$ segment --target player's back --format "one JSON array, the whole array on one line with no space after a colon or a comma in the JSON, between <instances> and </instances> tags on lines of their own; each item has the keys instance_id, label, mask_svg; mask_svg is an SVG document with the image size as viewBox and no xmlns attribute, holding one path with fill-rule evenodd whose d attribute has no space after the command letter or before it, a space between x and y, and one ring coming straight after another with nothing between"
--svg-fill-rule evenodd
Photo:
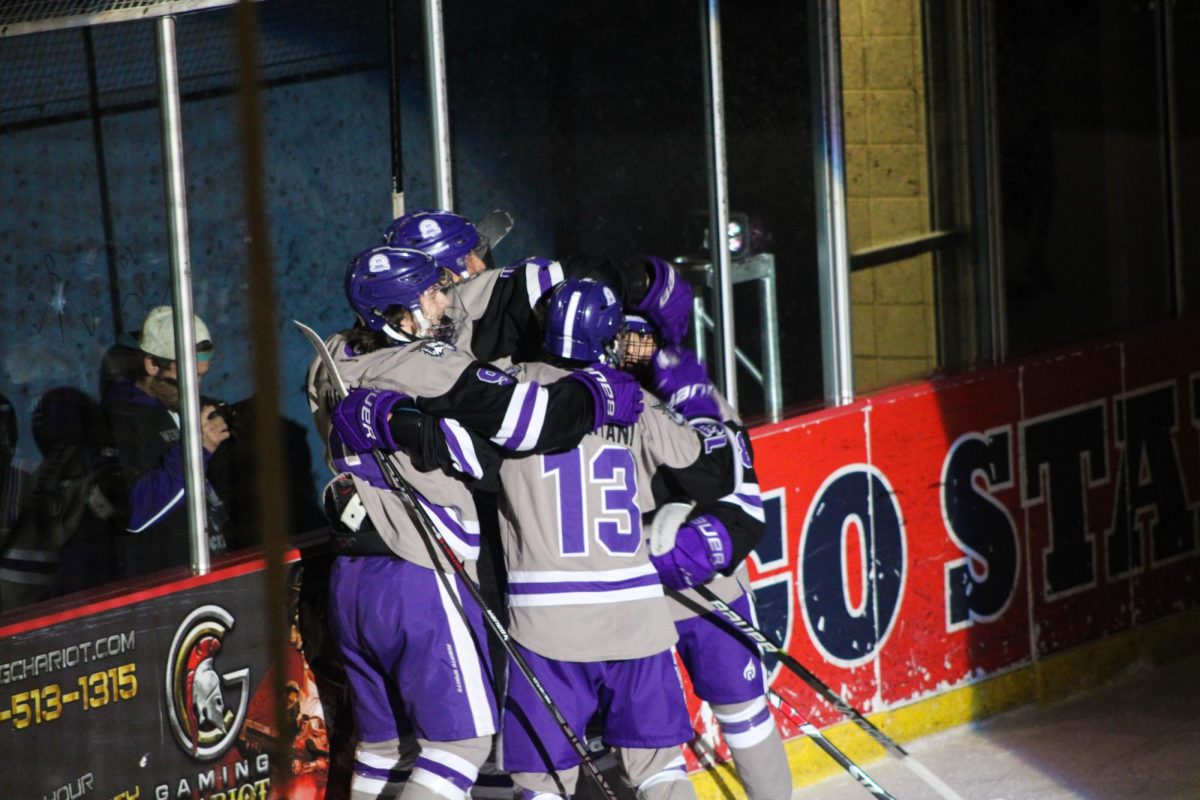
<instances>
[{"instance_id":1,"label":"player's back","mask_svg":"<svg viewBox=\"0 0 1200 800\"><path fill-rule=\"evenodd\" d=\"M420 341L359 355L348 352L344 337L339 333L325 342L348 389L361 385L404 392L416 396L437 396L449 390L472 359L450 345L434 341ZM428 548L399 494L387 488L382 472L375 467L370 456L328 452L330 423L327 409L332 388L319 360L314 361L308 373L308 391L315 424L327 444L326 463L335 474L339 469L336 460L363 465L354 476L355 487L381 538L396 555L423 566L434 566ZM407 454L397 450L387 456L414 490L429 519L472 571L480 549L480 525L471 493L465 485L436 471L418 471ZM452 571L439 555L439 566L446 572ZM368 472L377 476L370 482L362 476Z\"/></svg>"},{"instance_id":2,"label":"player's back","mask_svg":"<svg viewBox=\"0 0 1200 800\"><path fill-rule=\"evenodd\" d=\"M644 543L641 515L655 507L650 486L657 465L684 466L699 457L700 443L694 434L658 409L648 408L637 423L625 428L605 426L584 438L575 449L505 461L501 469L501 531L508 571L511 632L520 643L543 656L568 661L592 661L637 658L666 650L677 637L663 590ZM550 382L568 373L556 367L538 363L521 365L523 379Z\"/></svg>"}]
</instances>

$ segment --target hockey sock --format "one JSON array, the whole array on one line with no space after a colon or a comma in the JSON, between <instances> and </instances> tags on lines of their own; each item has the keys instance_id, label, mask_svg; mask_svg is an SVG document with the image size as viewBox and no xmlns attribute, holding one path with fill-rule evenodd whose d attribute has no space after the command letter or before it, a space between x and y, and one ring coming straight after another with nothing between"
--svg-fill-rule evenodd
<instances>
[{"instance_id":1,"label":"hockey sock","mask_svg":"<svg viewBox=\"0 0 1200 800\"><path fill-rule=\"evenodd\" d=\"M354 770L351 782L351 800L393 800L401 795L410 774L417 750L415 740L408 738L402 741L395 739L372 743L360 742L356 748Z\"/></svg>"},{"instance_id":2,"label":"hockey sock","mask_svg":"<svg viewBox=\"0 0 1200 800\"><path fill-rule=\"evenodd\" d=\"M630 781L636 786L639 800L695 800L695 790L687 774L684 759L678 747L653 749L621 747L617 749L618 756Z\"/></svg>"},{"instance_id":3,"label":"hockey sock","mask_svg":"<svg viewBox=\"0 0 1200 800\"><path fill-rule=\"evenodd\" d=\"M764 697L760 697L744 703L730 704L713 704L712 709L731 752L740 779L750 800L787 800L792 794L792 778L782 739L775 725Z\"/></svg>"},{"instance_id":4,"label":"hockey sock","mask_svg":"<svg viewBox=\"0 0 1200 800\"><path fill-rule=\"evenodd\" d=\"M403 800L466 800L467 794L477 777L479 768L490 754L491 735L449 742L432 742L420 739L421 749L403 795Z\"/></svg>"}]
</instances>

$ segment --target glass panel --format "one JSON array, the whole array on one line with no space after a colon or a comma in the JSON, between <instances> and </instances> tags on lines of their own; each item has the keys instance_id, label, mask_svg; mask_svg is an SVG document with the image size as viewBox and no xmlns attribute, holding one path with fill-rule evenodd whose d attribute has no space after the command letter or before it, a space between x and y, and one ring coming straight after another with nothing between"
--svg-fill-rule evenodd
<instances>
[{"instance_id":1,"label":"glass panel","mask_svg":"<svg viewBox=\"0 0 1200 800\"><path fill-rule=\"evenodd\" d=\"M926 93L922 39L921 4L915 0L882 3L871 0L842 0L840 9L846 156L847 227L852 253L908 239L931 231L929 153L926 132ZM861 392L927 373L937 365L932 258L927 255L892 264L854 271L851 276L851 303L855 389Z\"/></svg>"},{"instance_id":2,"label":"glass panel","mask_svg":"<svg viewBox=\"0 0 1200 800\"><path fill-rule=\"evenodd\" d=\"M118 440L96 415L103 399L115 425L118 415L110 394L135 381L145 389L145 364L132 337L153 307L172 303L157 85L156 22L118 24L0 39L0 67L7 78L0 111L0 193L6 198L0 233L4 246L0 328L0 460L7 562L35 584L0 576L0 609L189 560L182 503L134 536L123 533L130 519L103 516L100 507L83 503L96 465L145 459L134 475L149 474L179 432L159 408L142 447L113 450ZM289 324L293 318L309 321L325 333L347 322L341 287L342 266L353 253L376 241L390 217L387 41L382 2L359 3L353 14L332 5L281 1L259 5L269 196L285 391L288 475L293 479L290 531L301 532L324 524L315 500L326 475L301 387L313 351ZM203 395L234 407L234 437L217 447L206 473L222 504L210 508L230 551L256 543L251 417L244 402L255 389L248 336L243 185L235 90L234 13L228 10L179 17L177 29L194 309L207 325L216 350L201 384ZM29 550L15 535L32 524L57 536L37 540L49 560L12 559L13 548ZM129 488L121 481L101 487L120 513L130 510Z\"/></svg>"},{"instance_id":3,"label":"glass panel","mask_svg":"<svg viewBox=\"0 0 1200 800\"><path fill-rule=\"evenodd\" d=\"M647 251L670 259L703 257L708 198L701 4L620 3L590 0L568 6L556 3L510 3L499 13L483 15L467 4L446 4L447 53L459 211L473 217L497 207L511 210L517 223L497 254L502 262L533 254L563 256L577 251L623 255ZM752 216L757 230L774 235L776 268L789 282L778 303L783 339L796 345L784 350L785 401L819 400L821 388L812 212L812 186L803 5L777 3L723 6L723 42L732 210ZM736 287L738 345L761 368L760 307L754 281ZM738 370L742 412L751 418L763 410L763 392L746 370ZM703 270L693 273L702 287ZM756 234L754 246L766 247Z\"/></svg>"},{"instance_id":4,"label":"glass panel","mask_svg":"<svg viewBox=\"0 0 1200 800\"><path fill-rule=\"evenodd\" d=\"M736 220L743 213L751 231L749 249L742 254L766 253L773 262L777 289L775 322L759 296L763 281L744 281L735 286L736 341L740 350L761 369L766 361L762 336L773 328L779 344L783 405L795 409L819 403L823 396L821 339L815 225L812 118L809 74L807 2L722 3L722 41L730 204ZM751 417L763 410L765 402L761 385L739 367L739 398L743 412Z\"/></svg>"},{"instance_id":5,"label":"glass panel","mask_svg":"<svg viewBox=\"0 0 1200 800\"><path fill-rule=\"evenodd\" d=\"M1028 0L995 3L1004 266L1010 352L1017 354L1168 314L1170 285L1166 240L1160 101L1155 30L1158 3L1097 3L1080 0L1049 4Z\"/></svg>"},{"instance_id":6,"label":"glass panel","mask_svg":"<svg viewBox=\"0 0 1200 800\"><path fill-rule=\"evenodd\" d=\"M118 572L115 538L123 527L89 503L88 480L114 460L114 443L100 410L106 349L140 320L125 319L123 297L168 298L159 141L153 94L136 90L154 76L154 38L150 23L111 25L103 40L81 29L0 39L0 70L6 77L0 108L0 192L6 208L0 219L4 280L0 282L0 392L11 402L17 435L6 477L4 561L0 575L0 609L4 610L112 579ZM115 507L124 508L123 490L104 483ZM139 264L137 278L124 284L117 276L131 275Z\"/></svg>"},{"instance_id":7,"label":"glass panel","mask_svg":"<svg viewBox=\"0 0 1200 800\"><path fill-rule=\"evenodd\" d=\"M624 254L646 252L669 257L681 248L689 210L706 206L705 149L699 15L692 4L685 7L586 0L566 6L551 2L509 3L487 15L471 4L445 4L446 55L454 150L457 210L475 219L494 207L510 210L516 223L497 253L498 263L534 255L561 256L577 252Z\"/></svg>"},{"instance_id":8,"label":"glass panel","mask_svg":"<svg viewBox=\"0 0 1200 800\"><path fill-rule=\"evenodd\" d=\"M268 222L270 229L281 366L286 475L290 481L289 529L298 534L325 525L317 501L320 489L331 476L323 461L324 446L315 433L303 388L304 373L314 354L290 321L297 318L326 335L349 324L349 312L341 289L344 266L354 254L377 243L390 218L389 91L386 7L382 1L355 1L351 9L299 0L278 0L257 6ZM256 389L250 342L252 304L246 293L248 283L242 138L239 126L235 9L180 17L178 33L189 214L194 306L211 328L219 355L203 385L204 394L232 405L234 434L209 462L209 476L229 515L231 548L259 544L250 399Z\"/></svg>"}]
</instances>

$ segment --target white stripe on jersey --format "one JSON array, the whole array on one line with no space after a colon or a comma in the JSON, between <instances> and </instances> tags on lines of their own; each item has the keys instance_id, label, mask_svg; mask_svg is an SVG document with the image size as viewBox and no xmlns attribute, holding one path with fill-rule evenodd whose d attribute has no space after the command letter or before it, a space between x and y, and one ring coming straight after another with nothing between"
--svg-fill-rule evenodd
<instances>
[{"instance_id":1,"label":"white stripe on jersey","mask_svg":"<svg viewBox=\"0 0 1200 800\"><path fill-rule=\"evenodd\" d=\"M540 437L548 405L548 391L534 382L516 384L500 428L490 440L502 447L512 450L523 451L532 449ZM520 432L520 439L513 438ZM524 419L524 430L520 429Z\"/></svg>"},{"instance_id":2,"label":"white stripe on jersey","mask_svg":"<svg viewBox=\"0 0 1200 800\"><path fill-rule=\"evenodd\" d=\"M537 265L532 262L527 263L525 271L527 296L530 308L534 308L543 294L551 288L564 280L564 275L560 262L552 261L546 265Z\"/></svg>"},{"instance_id":3,"label":"white stripe on jersey","mask_svg":"<svg viewBox=\"0 0 1200 800\"><path fill-rule=\"evenodd\" d=\"M661 584L610 591L597 591L546 593L530 595L509 594L509 607L585 605L619 603L665 596Z\"/></svg>"},{"instance_id":4,"label":"white stripe on jersey","mask_svg":"<svg viewBox=\"0 0 1200 800\"><path fill-rule=\"evenodd\" d=\"M652 564L647 563L639 566L597 571L537 570L521 570L508 572L509 583L550 583L561 582L582 583L615 582L657 574L657 572Z\"/></svg>"},{"instance_id":5,"label":"white stripe on jersey","mask_svg":"<svg viewBox=\"0 0 1200 800\"><path fill-rule=\"evenodd\" d=\"M464 522L454 508L445 506L434 506L418 494L416 499L423 506L430 521L465 562L479 559L480 547L480 525L478 521L470 521ZM438 514L439 510L448 515L453 523L453 527L445 523Z\"/></svg>"},{"instance_id":6,"label":"white stripe on jersey","mask_svg":"<svg viewBox=\"0 0 1200 800\"><path fill-rule=\"evenodd\" d=\"M453 438L462 454L463 460L467 463L462 463L452 448L450 454L455 467L461 472L472 477L479 478L483 477L483 471L471 437L465 429L455 419L442 419L447 434Z\"/></svg>"},{"instance_id":7,"label":"white stripe on jersey","mask_svg":"<svg viewBox=\"0 0 1200 800\"><path fill-rule=\"evenodd\" d=\"M489 691L485 682L473 635L458 610L461 603L461 597L456 583L451 578L450 585L454 592L454 599L450 598L446 588L446 581L437 578L436 582L443 611L449 627L455 656L462 675L462 680L475 729L475 736L495 734L495 726L489 702ZM420 757L442 763L462 773L473 782L476 776L473 765L450 752L436 750L423 750Z\"/></svg>"},{"instance_id":8,"label":"white stripe on jersey","mask_svg":"<svg viewBox=\"0 0 1200 800\"><path fill-rule=\"evenodd\" d=\"M736 487L735 492L720 498L720 502L726 502L736 506L749 517L760 523L765 521L765 514L762 504L759 483L743 483Z\"/></svg>"}]
</instances>

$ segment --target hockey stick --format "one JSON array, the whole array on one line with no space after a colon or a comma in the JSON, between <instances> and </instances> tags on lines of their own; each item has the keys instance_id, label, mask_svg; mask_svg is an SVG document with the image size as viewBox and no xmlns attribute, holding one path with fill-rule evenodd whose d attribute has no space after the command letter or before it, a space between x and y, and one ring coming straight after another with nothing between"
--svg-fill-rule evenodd
<instances>
[{"instance_id":1,"label":"hockey stick","mask_svg":"<svg viewBox=\"0 0 1200 800\"><path fill-rule=\"evenodd\" d=\"M381 450L373 449L372 454L391 487L397 492L411 520L429 547L432 539L480 609L491 630L495 634L510 657L524 675L580 759L581 763L608 800L617 800L617 796L591 757L583 741L573 730L512 640L510 634L484 600L480 591L456 552L429 518L425 510L417 500L413 489L405 480L394 463ZM329 351L319 336L312 328L293 320L317 352L335 390L336 399L340 400L348 394L346 386ZM444 572L435 568L435 572L444 577ZM448 593L453 597L455 593L447 587Z\"/></svg>"},{"instance_id":2,"label":"hockey stick","mask_svg":"<svg viewBox=\"0 0 1200 800\"><path fill-rule=\"evenodd\" d=\"M895 798L877 783L822 734L819 730L793 707L785 702L782 697L773 691L768 691L768 697L772 705L784 712L795 725L867 790L873 795L884 800L895 800Z\"/></svg>"},{"instance_id":3,"label":"hockey stick","mask_svg":"<svg viewBox=\"0 0 1200 800\"><path fill-rule=\"evenodd\" d=\"M722 600L706 586L692 587L716 610L757 646L764 653L772 654L843 715L847 716L889 753L899 759L905 766L946 800L965 800L914 757L872 723L819 678Z\"/></svg>"}]
</instances>

